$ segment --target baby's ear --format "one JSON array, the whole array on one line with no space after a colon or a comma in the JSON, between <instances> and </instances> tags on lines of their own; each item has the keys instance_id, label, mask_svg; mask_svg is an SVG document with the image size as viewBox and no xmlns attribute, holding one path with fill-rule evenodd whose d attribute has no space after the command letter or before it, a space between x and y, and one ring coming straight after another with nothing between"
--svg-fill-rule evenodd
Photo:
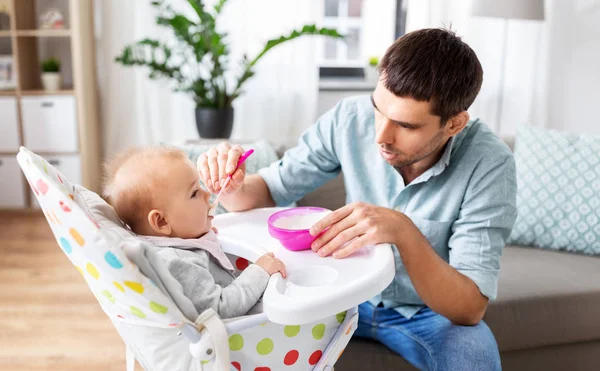
<instances>
[{"instance_id":1,"label":"baby's ear","mask_svg":"<svg viewBox=\"0 0 600 371\"><path fill-rule=\"evenodd\" d=\"M164 217L162 211L154 209L148 213L148 221L150 226L154 232L168 237L171 233L171 226Z\"/></svg>"}]
</instances>

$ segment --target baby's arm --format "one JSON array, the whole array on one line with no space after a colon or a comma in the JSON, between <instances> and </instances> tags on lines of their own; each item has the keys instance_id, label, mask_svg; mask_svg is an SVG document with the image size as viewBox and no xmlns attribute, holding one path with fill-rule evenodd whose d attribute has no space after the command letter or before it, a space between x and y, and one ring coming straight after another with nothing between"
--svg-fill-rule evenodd
<instances>
[{"instance_id":1,"label":"baby's arm","mask_svg":"<svg viewBox=\"0 0 600 371\"><path fill-rule=\"evenodd\" d=\"M199 314L209 308L214 309L221 318L229 318L244 315L256 304L265 290L270 276L264 269L254 264L249 266L233 281L229 285L222 287L216 283L207 266L208 262L198 258L183 257L167 261L167 265L172 275L181 283L185 296L191 300Z\"/></svg>"}]
</instances>

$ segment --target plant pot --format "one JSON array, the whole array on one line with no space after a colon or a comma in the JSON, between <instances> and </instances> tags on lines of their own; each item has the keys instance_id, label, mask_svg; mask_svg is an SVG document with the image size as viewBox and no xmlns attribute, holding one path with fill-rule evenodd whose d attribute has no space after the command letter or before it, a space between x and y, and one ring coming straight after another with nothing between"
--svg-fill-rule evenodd
<instances>
[{"instance_id":1,"label":"plant pot","mask_svg":"<svg viewBox=\"0 0 600 371\"><path fill-rule=\"evenodd\" d=\"M220 109L201 107L196 107L195 114L196 124L198 132L201 138L212 138L210 139L219 138L227 139L230 137L233 126L234 114L234 109L231 107Z\"/></svg>"},{"instance_id":2,"label":"plant pot","mask_svg":"<svg viewBox=\"0 0 600 371\"><path fill-rule=\"evenodd\" d=\"M47 73L42 73L41 79L44 90L49 91L56 91L60 90L62 81L60 73L53 73L45 72Z\"/></svg>"},{"instance_id":3,"label":"plant pot","mask_svg":"<svg viewBox=\"0 0 600 371\"><path fill-rule=\"evenodd\" d=\"M379 73L376 66L368 65L364 68L365 77L365 81L371 83L377 83L379 79Z\"/></svg>"}]
</instances>

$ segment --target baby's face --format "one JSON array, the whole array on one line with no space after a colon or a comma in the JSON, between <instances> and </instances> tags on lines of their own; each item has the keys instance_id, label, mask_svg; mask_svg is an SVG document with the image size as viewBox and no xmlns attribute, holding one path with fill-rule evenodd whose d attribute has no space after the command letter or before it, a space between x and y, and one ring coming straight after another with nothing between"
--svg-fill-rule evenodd
<instances>
[{"instance_id":1,"label":"baby's face","mask_svg":"<svg viewBox=\"0 0 600 371\"><path fill-rule=\"evenodd\" d=\"M155 190L156 194L160 194L163 201L165 216L172 229L172 237L187 238L198 238L212 229L212 216L208 215L210 207L209 200L210 194L206 192L200 187L199 176L198 172L190 160L185 161L173 161L170 165L167 171L168 175L165 180L166 183L164 188L159 190Z\"/></svg>"}]
</instances>

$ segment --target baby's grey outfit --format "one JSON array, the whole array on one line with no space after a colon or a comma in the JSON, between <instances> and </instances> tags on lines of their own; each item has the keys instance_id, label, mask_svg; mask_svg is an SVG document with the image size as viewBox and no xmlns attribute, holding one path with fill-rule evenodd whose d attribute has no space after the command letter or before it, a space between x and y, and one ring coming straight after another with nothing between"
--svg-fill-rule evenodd
<instances>
[{"instance_id":1,"label":"baby's grey outfit","mask_svg":"<svg viewBox=\"0 0 600 371\"><path fill-rule=\"evenodd\" d=\"M158 248L157 253L165 262L171 274L182 286L184 295L190 299L199 313L209 308L215 310L221 318L230 318L245 315L258 302L265 290L270 276L264 269L251 263L237 278L233 275L234 270L218 243L216 236L212 231L198 239L188 239L153 237L142 236Z\"/></svg>"}]
</instances>

